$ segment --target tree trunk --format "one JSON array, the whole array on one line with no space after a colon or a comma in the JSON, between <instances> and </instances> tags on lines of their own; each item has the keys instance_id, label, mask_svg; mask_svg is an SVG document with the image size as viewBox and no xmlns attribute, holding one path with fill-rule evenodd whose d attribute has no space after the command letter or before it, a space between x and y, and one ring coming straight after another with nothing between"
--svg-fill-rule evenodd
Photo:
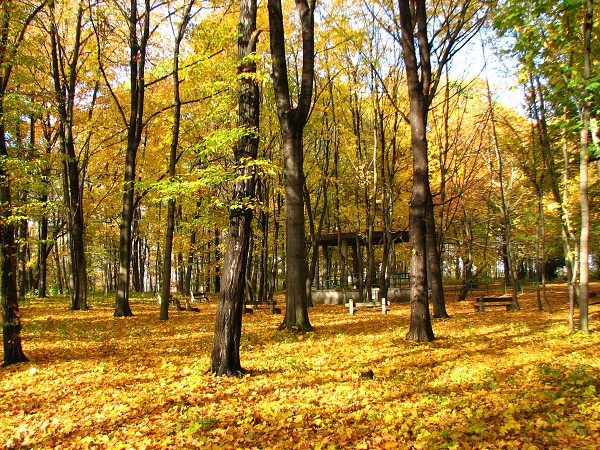
<instances>
[{"instance_id":1,"label":"tree trunk","mask_svg":"<svg viewBox=\"0 0 600 450\"><path fill-rule=\"evenodd\" d=\"M131 286L134 292L141 293L142 291L142 280L141 276L142 264L141 260L142 256L142 251L140 229L140 224L142 217L142 212L140 207L134 207L133 217L131 229L131 248L132 248L130 265L131 273Z\"/></svg>"},{"instance_id":2,"label":"tree trunk","mask_svg":"<svg viewBox=\"0 0 600 450\"><path fill-rule=\"evenodd\" d=\"M581 223L579 253L579 331L589 332L588 303L589 299L589 250L590 216L588 193L588 154L591 101L587 98L592 98L593 93L586 85L586 98L581 102L580 109L582 128L580 135L580 177L579 190ZM590 80L592 75L591 68L591 46L593 22L593 0L587 0L584 27L584 70L583 77L587 84Z\"/></svg>"},{"instance_id":3,"label":"tree trunk","mask_svg":"<svg viewBox=\"0 0 600 450\"><path fill-rule=\"evenodd\" d=\"M303 131L309 115L314 81L314 18L315 0L294 0L299 14L302 31L302 78L297 107L293 107L291 103L286 59L284 26L281 0L268 0L271 54L273 63L273 77L278 116L283 139L286 212L286 314L280 328L290 330L295 329L303 331L313 330L308 318L307 293L308 273L305 238L303 190L304 177L303 168L304 153L303 146Z\"/></svg>"},{"instance_id":4,"label":"tree trunk","mask_svg":"<svg viewBox=\"0 0 600 450\"><path fill-rule=\"evenodd\" d=\"M498 164L498 177L501 199L502 225L503 237L503 244L505 271L505 279L511 283L512 287L512 296L513 302L511 308L516 310L520 309L518 298L518 281L516 272L514 252L512 246L512 227L508 201L504 180L504 167L503 158L498 141L498 137L495 125L496 121L489 80L486 80L487 96L490 112L490 121L492 129L493 147Z\"/></svg>"},{"instance_id":5,"label":"tree trunk","mask_svg":"<svg viewBox=\"0 0 600 450\"><path fill-rule=\"evenodd\" d=\"M269 217L268 212L261 208L259 215L259 225L261 232L260 257L260 262L258 286L258 293L257 298L260 303L268 303L269 281L270 277L269 276L268 264L269 258ZM266 182L262 181L259 186L259 201L263 202L266 205L268 205L268 197L266 192L268 188Z\"/></svg>"},{"instance_id":6,"label":"tree trunk","mask_svg":"<svg viewBox=\"0 0 600 450\"><path fill-rule=\"evenodd\" d=\"M179 138L181 111L182 104L180 94L179 61L180 46L184 36L186 29L191 17L191 9L196 0L189 0L175 36L175 44L173 56L173 100L174 104L173 117L173 125L169 159L169 167L168 171L170 181L173 181L176 173L177 153L179 145ZM175 225L175 198L168 199L166 234L163 262L163 268L160 313L160 320L168 320L168 309L171 279L173 240ZM187 298L189 294L189 283L187 293L184 289L183 294Z\"/></svg>"},{"instance_id":7,"label":"tree trunk","mask_svg":"<svg viewBox=\"0 0 600 450\"><path fill-rule=\"evenodd\" d=\"M28 245L28 221L26 220L22 219L18 221L17 231L18 241L21 243L17 245L18 287L18 294L19 298L25 298L29 288L27 263ZM27 195L25 194L21 196L22 203L26 202Z\"/></svg>"},{"instance_id":8,"label":"tree trunk","mask_svg":"<svg viewBox=\"0 0 600 450\"><path fill-rule=\"evenodd\" d=\"M48 232L48 219L44 214L39 222L39 234L38 257L38 264L37 268L38 274L38 296L41 298L46 298L47 274L48 244L47 246ZM45 205L48 200L46 194L42 199L42 203Z\"/></svg>"},{"instance_id":9,"label":"tree trunk","mask_svg":"<svg viewBox=\"0 0 600 450\"><path fill-rule=\"evenodd\" d=\"M247 75L256 73L256 65L249 57L256 49L256 42L259 34L256 30L257 0L242 0L240 6L240 14L238 48L239 71L238 90L238 126L245 129L245 133L239 140L235 153L238 176L234 186L233 201L230 212L226 252L224 256L212 354L210 372L218 376L234 376L244 372L241 365L239 352L243 318L245 281L250 244L251 224L253 213L252 205L244 203L255 197L255 176L252 166L247 160L256 159L259 141L259 86L256 78Z\"/></svg>"},{"instance_id":10,"label":"tree trunk","mask_svg":"<svg viewBox=\"0 0 600 450\"><path fill-rule=\"evenodd\" d=\"M15 231L11 216L11 200L10 181L5 162L8 157L5 138L6 134L3 121L4 117L2 106L3 99L0 99L0 221L0 239L2 264L1 279L2 319L4 360L3 366L28 361L27 357L23 353L20 335L21 327L18 302L16 253L17 249L15 242Z\"/></svg>"},{"instance_id":11,"label":"tree trunk","mask_svg":"<svg viewBox=\"0 0 600 450\"><path fill-rule=\"evenodd\" d=\"M284 162L285 184L286 214L286 313L281 328L290 330L295 329L306 331L312 330L309 320L307 307L308 303L307 293L308 269L306 255L306 248L303 191L304 176L303 169L303 154L302 131L288 128L286 123L282 123L282 131L284 143Z\"/></svg>"},{"instance_id":12,"label":"tree trunk","mask_svg":"<svg viewBox=\"0 0 600 450\"><path fill-rule=\"evenodd\" d=\"M67 228L69 244L70 294L72 310L87 310L87 263L85 253L85 228L83 212L83 194L80 179L80 163L75 151L75 145L73 133L73 121L76 93L76 85L81 43L81 32L83 16L83 4L80 4L77 11L74 40L71 59L64 55L64 43L60 42L60 34L52 6L51 10L52 22L50 33L52 49L52 71L59 118L59 126L60 148L63 155L65 205L67 209ZM66 62L69 67L64 67Z\"/></svg>"},{"instance_id":13,"label":"tree trunk","mask_svg":"<svg viewBox=\"0 0 600 450\"><path fill-rule=\"evenodd\" d=\"M540 137L540 143L545 164L549 171L551 192L555 202L559 205L559 214L561 229L561 234L568 286L568 291L570 310L569 318L570 330L574 332L574 315L575 293L574 284L577 278L578 270L576 266L576 260L579 254L579 246L574 232L571 225L569 210L564 199L568 198L569 177L569 157L568 152L567 131L563 129L562 146L563 165L562 184L562 194L560 187L561 183L559 174L556 167L547 125L544 87L540 81L538 75L534 74L531 77L532 93L537 99L538 107L534 110ZM567 115L567 106L563 115Z\"/></svg>"},{"instance_id":14,"label":"tree trunk","mask_svg":"<svg viewBox=\"0 0 600 450\"><path fill-rule=\"evenodd\" d=\"M160 312L160 320L168 320L168 312L170 293L171 280L172 258L173 240L175 224L175 199L169 199L168 204L166 234L163 259L162 278Z\"/></svg>"},{"instance_id":15,"label":"tree trunk","mask_svg":"<svg viewBox=\"0 0 600 450\"><path fill-rule=\"evenodd\" d=\"M2 318L4 361L4 366L27 361L22 349L20 334L21 328L19 313L17 282L17 267L15 258L16 248L14 223L12 217L12 202L10 186L10 178L6 165L8 157L5 106L4 102L13 67L17 58L17 52L24 38L26 29L41 9L46 5L44 1L29 11L22 21L13 20L11 16L12 2L1 2L0 7L0 65L1 69L0 74L0 246L1 271L0 278L1 283L0 292L2 304ZM18 37L11 41L14 36Z\"/></svg>"},{"instance_id":16,"label":"tree trunk","mask_svg":"<svg viewBox=\"0 0 600 450\"><path fill-rule=\"evenodd\" d=\"M433 200L428 181L427 198L426 223L426 229L428 276L428 285L430 286L433 306L433 318L448 318L450 317L446 310L441 266L441 261L438 242L436 232Z\"/></svg>"},{"instance_id":17,"label":"tree trunk","mask_svg":"<svg viewBox=\"0 0 600 450\"><path fill-rule=\"evenodd\" d=\"M116 303L114 317L120 317L133 316L129 303L129 290L131 270L132 228L134 205L135 174L137 153L141 140L143 120L144 94L145 90L144 79L147 41L149 36L151 7L150 0L144 0L142 36L138 39L138 4L137 0L131 0L130 5L130 14L128 18L130 31L130 60L130 112L127 129L127 143L124 175L119 246L119 268L117 284Z\"/></svg>"},{"instance_id":18,"label":"tree trunk","mask_svg":"<svg viewBox=\"0 0 600 450\"><path fill-rule=\"evenodd\" d=\"M411 313L410 328L406 339L421 342L426 342L434 340L428 304L427 275L426 215L428 192L428 163L426 129L426 107L424 91L424 82L431 74L429 63L426 22L425 0L417 0L416 12L418 25L417 32L421 62L417 62L413 19L411 9L412 2L408 0L399 0L401 29L402 35L401 41L407 76L410 105L411 146L413 155L413 184L409 210L409 237L411 253L410 260L410 297ZM421 66L423 80L419 78L419 65Z\"/></svg>"},{"instance_id":19,"label":"tree trunk","mask_svg":"<svg viewBox=\"0 0 600 450\"><path fill-rule=\"evenodd\" d=\"M222 258L220 247L220 236L221 230L215 227L214 232L214 237L213 241L214 249L214 262L215 266L214 281L214 292L219 292L221 288L221 273L220 266Z\"/></svg>"}]
</instances>

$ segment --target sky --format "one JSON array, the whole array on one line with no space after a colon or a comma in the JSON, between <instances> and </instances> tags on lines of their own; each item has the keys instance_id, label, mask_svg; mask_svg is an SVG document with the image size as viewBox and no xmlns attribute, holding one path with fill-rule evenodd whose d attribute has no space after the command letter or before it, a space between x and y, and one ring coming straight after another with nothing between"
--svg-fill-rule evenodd
<instances>
[{"instance_id":1,"label":"sky","mask_svg":"<svg viewBox=\"0 0 600 450\"><path fill-rule=\"evenodd\" d=\"M454 57L450 69L450 76L457 78L471 78L478 77L489 80L493 95L496 100L516 110L524 111L523 91L517 86L517 79L515 75L516 62L505 56L500 56L497 47L497 43L486 39L483 46L481 37L477 36Z\"/></svg>"}]
</instances>

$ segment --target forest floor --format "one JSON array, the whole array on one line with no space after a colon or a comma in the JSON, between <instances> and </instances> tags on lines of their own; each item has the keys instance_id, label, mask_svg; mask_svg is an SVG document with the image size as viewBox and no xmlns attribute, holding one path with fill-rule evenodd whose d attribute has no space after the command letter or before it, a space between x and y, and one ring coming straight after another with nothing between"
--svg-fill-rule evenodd
<instances>
[{"instance_id":1,"label":"forest floor","mask_svg":"<svg viewBox=\"0 0 600 450\"><path fill-rule=\"evenodd\" d=\"M549 293L554 313L539 312L535 292L520 295L521 311L494 308L481 313L474 311L473 298L458 304L450 294L446 305L451 318L432 322L436 340L424 345L406 341L410 312L408 304L393 304L387 316L377 309L359 308L352 317L344 306L315 306L309 313L315 332L294 334L276 329L283 317L269 315L265 306L244 317L240 359L249 375L239 378L217 378L208 374L216 308L215 303L200 303L200 313L170 311L170 320L161 323L155 299L131 299L134 318L113 318L112 299L91 299L91 312L68 312L66 298L26 299L21 305L24 350L31 362L0 369L0 448L116 448L338 449L435 448L593 449L600 448L600 305L590 305L590 334L569 334L566 287L556 285ZM372 369L373 380L360 375Z\"/></svg>"}]
</instances>

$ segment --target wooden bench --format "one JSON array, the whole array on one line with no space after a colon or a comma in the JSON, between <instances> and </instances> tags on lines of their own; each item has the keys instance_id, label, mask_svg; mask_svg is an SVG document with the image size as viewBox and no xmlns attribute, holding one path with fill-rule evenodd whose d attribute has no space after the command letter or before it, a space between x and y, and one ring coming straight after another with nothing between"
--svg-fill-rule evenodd
<instances>
[{"instance_id":1,"label":"wooden bench","mask_svg":"<svg viewBox=\"0 0 600 450\"><path fill-rule=\"evenodd\" d=\"M368 302L357 302L351 298L345 305L349 309L349 313L353 316L355 308L362 307L381 307L383 315L386 314L389 309L390 302L383 298L382 297L381 302L376 302L372 301Z\"/></svg>"},{"instance_id":2,"label":"wooden bench","mask_svg":"<svg viewBox=\"0 0 600 450\"><path fill-rule=\"evenodd\" d=\"M168 299L169 305L174 305L176 304L176 300L173 295L174 294L169 294L169 301ZM157 293L157 304L159 308L161 305L162 300L161 293Z\"/></svg>"},{"instance_id":3,"label":"wooden bench","mask_svg":"<svg viewBox=\"0 0 600 450\"><path fill-rule=\"evenodd\" d=\"M512 297L500 296L495 297L491 296L479 296L475 301L475 305L474 307L475 311L481 312L485 311L485 307L504 307L510 311L513 301Z\"/></svg>"},{"instance_id":4,"label":"wooden bench","mask_svg":"<svg viewBox=\"0 0 600 450\"><path fill-rule=\"evenodd\" d=\"M267 306L272 314L281 314L282 312L281 308L276 307L277 303L276 301L269 302L249 301L244 301L244 314L253 314L255 307L258 311L259 306Z\"/></svg>"},{"instance_id":5,"label":"wooden bench","mask_svg":"<svg viewBox=\"0 0 600 450\"><path fill-rule=\"evenodd\" d=\"M192 303L202 301L209 301L209 300L204 290L200 290L202 291L190 291L190 300Z\"/></svg>"}]
</instances>

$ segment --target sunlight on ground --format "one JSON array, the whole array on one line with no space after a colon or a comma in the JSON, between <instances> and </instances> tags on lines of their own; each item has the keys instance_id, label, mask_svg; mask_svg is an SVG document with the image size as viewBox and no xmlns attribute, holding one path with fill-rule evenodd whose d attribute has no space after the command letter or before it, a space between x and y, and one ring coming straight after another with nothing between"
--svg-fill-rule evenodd
<instances>
[{"instance_id":1,"label":"sunlight on ground","mask_svg":"<svg viewBox=\"0 0 600 450\"><path fill-rule=\"evenodd\" d=\"M376 309L360 308L352 317L343 306L318 306L309 310L315 333L290 334L276 329L283 316L270 316L266 306L245 317L241 349L242 364L250 375L238 379L215 378L207 373L214 329L215 303L200 303L200 313L170 311L170 321L161 323L154 299L133 299L131 305L136 317L115 319L110 299L97 299L88 313L67 311L66 299L27 300L22 304L24 350L31 362L0 370L0 440L6 448L275 448L279 449L410 448L566 448L591 449L600 447L600 333L569 335L564 291L553 291L554 315L538 311L534 293L520 295L522 311L510 312L498 309L475 313L472 301L458 303L448 298L447 309L452 319L434 321L435 342L419 345L405 340L408 329L409 304L393 304L387 316ZM590 306L591 329L596 331L600 320L600 305ZM373 370L374 380L360 376L366 370Z\"/></svg>"}]
</instances>

